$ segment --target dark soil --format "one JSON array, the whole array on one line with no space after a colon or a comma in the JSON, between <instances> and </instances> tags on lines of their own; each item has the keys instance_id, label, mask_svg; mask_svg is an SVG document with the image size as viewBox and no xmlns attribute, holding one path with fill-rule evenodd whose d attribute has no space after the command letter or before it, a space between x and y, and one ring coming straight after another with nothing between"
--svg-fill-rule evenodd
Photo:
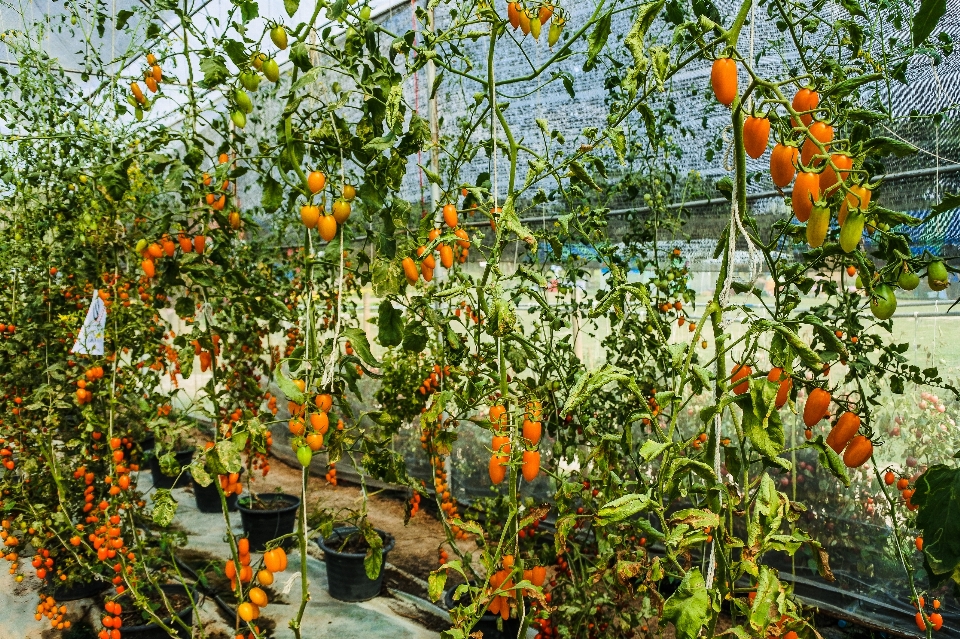
<instances>
[{"instance_id":1,"label":"dark soil","mask_svg":"<svg viewBox=\"0 0 960 639\"><path fill-rule=\"evenodd\" d=\"M246 509L258 511L269 511L285 509L291 506L291 502L284 498L278 496L266 494L260 494L253 499L252 503L246 498L240 504Z\"/></svg>"}]
</instances>

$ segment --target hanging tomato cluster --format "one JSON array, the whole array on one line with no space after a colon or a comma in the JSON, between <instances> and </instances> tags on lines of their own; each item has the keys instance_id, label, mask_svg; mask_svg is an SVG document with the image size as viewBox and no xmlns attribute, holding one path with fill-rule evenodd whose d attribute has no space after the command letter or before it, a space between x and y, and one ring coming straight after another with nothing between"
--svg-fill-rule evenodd
<instances>
[{"instance_id":1,"label":"hanging tomato cluster","mask_svg":"<svg viewBox=\"0 0 960 639\"><path fill-rule=\"evenodd\" d=\"M312 171L307 176L306 180L307 188L311 194L310 201L302 206L300 210L301 221L306 228L311 229L316 228L322 240L329 242L336 237L339 227L346 223L352 212L352 202L356 196L356 190L354 186L345 183L342 188L340 196L333 202L330 215L326 211L325 197L321 197L318 204L314 204L314 197L324 189L326 184L326 175L319 171Z\"/></svg>"},{"instance_id":2,"label":"hanging tomato cluster","mask_svg":"<svg viewBox=\"0 0 960 639\"><path fill-rule=\"evenodd\" d=\"M147 67L143 73L144 82L150 92L155 94L159 89L159 84L163 78L162 70L154 54L150 52L146 57ZM144 109L149 109L151 105L145 94L137 81L133 81L130 85L131 94L127 97L127 101L135 108L135 116L138 121L142 119Z\"/></svg>"},{"instance_id":3,"label":"hanging tomato cluster","mask_svg":"<svg viewBox=\"0 0 960 639\"><path fill-rule=\"evenodd\" d=\"M471 243L467 231L459 226L458 212L456 206L448 203L442 209L442 215L444 223L453 232L457 239L452 242L441 242L437 247L440 259L440 264L446 269L451 269L456 258L461 264L466 261ZM417 247L416 254L420 264L419 271L415 260L411 257L405 257L401 263L406 279L411 286L416 284L422 275L424 282L431 282L437 263L433 251L428 251L424 244ZM432 243L440 238L442 232L440 228L433 228L428 235L428 242Z\"/></svg>"},{"instance_id":4,"label":"hanging tomato cluster","mask_svg":"<svg viewBox=\"0 0 960 639\"><path fill-rule=\"evenodd\" d=\"M552 20L548 33L548 43L552 48L558 41L566 21L563 11L552 4L544 2L527 5L523 0L507 2L507 14L508 20L514 30L520 29L524 36L531 35L538 41L543 27Z\"/></svg>"}]
</instances>

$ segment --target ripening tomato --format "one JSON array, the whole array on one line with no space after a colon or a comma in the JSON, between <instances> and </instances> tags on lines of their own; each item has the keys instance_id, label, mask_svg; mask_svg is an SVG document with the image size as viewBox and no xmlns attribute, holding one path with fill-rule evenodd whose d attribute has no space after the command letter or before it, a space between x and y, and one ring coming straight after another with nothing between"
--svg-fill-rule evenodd
<instances>
[{"instance_id":1,"label":"ripening tomato","mask_svg":"<svg viewBox=\"0 0 960 639\"><path fill-rule=\"evenodd\" d=\"M402 265L406 279L410 285L415 285L419 279L419 272L414 261L411 257L405 257L402 261Z\"/></svg>"},{"instance_id":2,"label":"ripening tomato","mask_svg":"<svg viewBox=\"0 0 960 639\"><path fill-rule=\"evenodd\" d=\"M849 155L843 154L832 154L829 161L820 175L820 187L826 196L830 195L840 183L846 181L853 164L853 160Z\"/></svg>"},{"instance_id":3,"label":"ripening tomato","mask_svg":"<svg viewBox=\"0 0 960 639\"><path fill-rule=\"evenodd\" d=\"M848 253L854 251L859 244L862 237L866 219L862 212L858 210L847 215L840 229L839 243L844 252Z\"/></svg>"},{"instance_id":4,"label":"ripening tomato","mask_svg":"<svg viewBox=\"0 0 960 639\"><path fill-rule=\"evenodd\" d=\"M324 188L326 179L325 174L319 171L311 171L307 178L307 184L308 188L312 193L316 194Z\"/></svg>"},{"instance_id":5,"label":"ripening tomato","mask_svg":"<svg viewBox=\"0 0 960 639\"><path fill-rule=\"evenodd\" d=\"M750 116L745 121L743 127L743 138L745 150L748 156L755 159L760 158L766 150L768 144L770 129L770 121L765 117L758 117Z\"/></svg>"},{"instance_id":6,"label":"ripening tomato","mask_svg":"<svg viewBox=\"0 0 960 639\"><path fill-rule=\"evenodd\" d=\"M730 383L733 387L733 393L736 395L740 395L749 391L750 380L750 376L752 373L752 368L747 365L738 364L733 367L733 372Z\"/></svg>"},{"instance_id":7,"label":"ripening tomato","mask_svg":"<svg viewBox=\"0 0 960 639\"><path fill-rule=\"evenodd\" d=\"M440 261L444 268L448 269L452 267L453 261L453 250L451 246L443 244L439 246Z\"/></svg>"},{"instance_id":8,"label":"ripening tomato","mask_svg":"<svg viewBox=\"0 0 960 639\"><path fill-rule=\"evenodd\" d=\"M804 126L810 126L813 120L813 115L811 112L819 105L819 95L817 92L807 88L802 88L796 93L792 102L792 106L794 110L801 113L800 120ZM793 119L793 126L797 126L797 122Z\"/></svg>"},{"instance_id":9,"label":"ripening tomato","mask_svg":"<svg viewBox=\"0 0 960 639\"><path fill-rule=\"evenodd\" d=\"M777 143L771 154L770 163L770 171L772 180L776 186L783 188L790 184L793 180L796 173L799 153L797 147Z\"/></svg>"},{"instance_id":10,"label":"ripening tomato","mask_svg":"<svg viewBox=\"0 0 960 639\"><path fill-rule=\"evenodd\" d=\"M442 216L445 224L451 228L456 228L458 225L458 216L456 206L453 204L448 203L443 206L442 211Z\"/></svg>"},{"instance_id":11,"label":"ripening tomato","mask_svg":"<svg viewBox=\"0 0 960 639\"><path fill-rule=\"evenodd\" d=\"M857 433L860 427L861 419L857 414L850 411L845 411L837 420L826 439L826 443L839 455L850 441Z\"/></svg>"},{"instance_id":12,"label":"ripening tomato","mask_svg":"<svg viewBox=\"0 0 960 639\"><path fill-rule=\"evenodd\" d=\"M844 454L843 461L848 468L854 468L862 466L871 457L873 450L873 445L870 439L862 435L857 435L849 443Z\"/></svg>"},{"instance_id":13,"label":"ripening tomato","mask_svg":"<svg viewBox=\"0 0 960 639\"><path fill-rule=\"evenodd\" d=\"M842 225L846 219L849 210L855 210L859 209L865 211L868 209L871 200L872 192L868 189L861 185L851 185L841 205L838 215L838 223Z\"/></svg>"},{"instance_id":14,"label":"ripening tomato","mask_svg":"<svg viewBox=\"0 0 960 639\"><path fill-rule=\"evenodd\" d=\"M507 7L507 11L508 19L510 23L515 31L520 25L520 12L516 2L508 2Z\"/></svg>"},{"instance_id":15,"label":"ripening tomato","mask_svg":"<svg viewBox=\"0 0 960 639\"><path fill-rule=\"evenodd\" d=\"M344 199L337 199L332 206L332 213L334 218L338 224L343 224L350 216L352 208L350 202Z\"/></svg>"},{"instance_id":16,"label":"ripening tomato","mask_svg":"<svg viewBox=\"0 0 960 639\"><path fill-rule=\"evenodd\" d=\"M320 217L320 210L318 206L314 205L303 205L300 210L301 221L308 229L316 228Z\"/></svg>"},{"instance_id":17,"label":"ripening tomato","mask_svg":"<svg viewBox=\"0 0 960 639\"><path fill-rule=\"evenodd\" d=\"M506 475L506 467L501 464L506 458L499 455L492 455L490 459L488 470L491 481L495 486L502 483Z\"/></svg>"},{"instance_id":18,"label":"ripening tomato","mask_svg":"<svg viewBox=\"0 0 960 639\"><path fill-rule=\"evenodd\" d=\"M809 166L814 156L822 154L821 150L814 141L815 140L823 145L826 150L829 151L829 143L832 142L834 135L833 127L821 121L817 121L810 125L808 129L808 135L803 144L801 154L801 163L805 166Z\"/></svg>"},{"instance_id":19,"label":"ripening tomato","mask_svg":"<svg viewBox=\"0 0 960 639\"><path fill-rule=\"evenodd\" d=\"M810 393L804 408L803 417L804 424L811 429L814 426L827 414L831 400L831 396L829 392L821 388L814 388Z\"/></svg>"},{"instance_id":20,"label":"ripening tomato","mask_svg":"<svg viewBox=\"0 0 960 639\"><path fill-rule=\"evenodd\" d=\"M323 240L328 242L333 240L337 232L337 223L336 218L332 215L321 215L318 220L317 227L319 235Z\"/></svg>"},{"instance_id":21,"label":"ripening tomato","mask_svg":"<svg viewBox=\"0 0 960 639\"><path fill-rule=\"evenodd\" d=\"M823 201L818 201L812 208L810 215L807 221L806 232L806 236L808 244L811 248L816 248L821 247L829 230L830 216L830 210Z\"/></svg>"},{"instance_id":22,"label":"ripening tomato","mask_svg":"<svg viewBox=\"0 0 960 639\"><path fill-rule=\"evenodd\" d=\"M796 178L792 195L792 204L795 216L799 222L806 222L809 218L815 202L820 200L819 177L816 173L800 172Z\"/></svg>"},{"instance_id":23,"label":"ripening tomato","mask_svg":"<svg viewBox=\"0 0 960 639\"><path fill-rule=\"evenodd\" d=\"M722 104L727 106L731 105L738 93L738 73L736 62L731 58L718 58L713 62L711 73L711 83L717 100Z\"/></svg>"}]
</instances>

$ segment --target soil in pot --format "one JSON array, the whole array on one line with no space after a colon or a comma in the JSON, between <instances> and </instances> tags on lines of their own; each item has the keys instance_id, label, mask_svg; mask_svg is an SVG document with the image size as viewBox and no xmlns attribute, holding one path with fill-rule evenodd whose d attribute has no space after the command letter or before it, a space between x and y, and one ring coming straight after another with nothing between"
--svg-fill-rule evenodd
<instances>
[{"instance_id":1,"label":"soil in pot","mask_svg":"<svg viewBox=\"0 0 960 639\"><path fill-rule=\"evenodd\" d=\"M332 534L325 538L317 539L317 543L324 552L327 571L329 593L335 599L352 602L369 600L379 595L382 588L384 571L382 566L379 575L373 580L367 576L364 565L364 559L369 546L360 534L358 528L350 526L335 528ZM383 531L375 530L383 541L383 563L386 563L387 555L394 546L395 541L392 535Z\"/></svg>"},{"instance_id":2,"label":"soil in pot","mask_svg":"<svg viewBox=\"0 0 960 639\"><path fill-rule=\"evenodd\" d=\"M241 520L245 534L249 540L251 552L260 552L264 550L268 543L279 537L292 533L295 526L297 511L300 505L299 497L282 493L259 494L253 501L249 495L241 496L237 503L237 508L241 514Z\"/></svg>"},{"instance_id":3,"label":"soil in pot","mask_svg":"<svg viewBox=\"0 0 960 639\"><path fill-rule=\"evenodd\" d=\"M520 629L520 619L510 618L502 621L502 630L498 629L498 622L499 616L486 611L470 632L481 631L484 639L516 639ZM448 610L465 603L469 594L462 595L459 601L454 601L455 586L444 591L443 602L444 607Z\"/></svg>"},{"instance_id":4,"label":"soil in pot","mask_svg":"<svg viewBox=\"0 0 960 639\"><path fill-rule=\"evenodd\" d=\"M136 608L129 599L124 598L120 600L123 610L121 614L122 625L120 629L120 636L124 639L169 639L170 635L158 625L152 622L146 622L140 609ZM178 611L177 615L189 628L193 628L193 608L191 602L191 595L196 602L198 596L194 590L188 594L187 588L179 584L160 585L172 610ZM190 639L192 633L182 627L170 617L168 613L158 614L165 624L176 631L176 637L183 639ZM159 605L158 610L166 610L159 595L155 593L149 597L150 603Z\"/></svg>"},{"instance_id":5,"label":"soil in pot","mask_svg":"<svg viewBox=\"0 0 960 639\"><path fill-rule=\"evenodd\" d=\"M218 477L214 476L213 480L208 486L203 487L190 477L198 510L205 513L222 513L222 505L217 487ZM229 513L237 510L238 494L231 494L225 497ZM241 475L244 470L241 468Z\"/></svg>"},{"instance_id":6,"label":"soil in pot","mask_svg":"<svg viewBox=\"0 0 960 639\"><path fill-rule=\"evenodd\" d=\"M150 457L149 463L152 476L153 482L155 488L173 488L186 486L190 479L189 474L185 472L181 473L179 477L166 475L161 471L159 456L155 454ZM177 464L182 467L189 466L192 461L194 453L193 449L175 452Z\"/></svg>"}]
</instances>

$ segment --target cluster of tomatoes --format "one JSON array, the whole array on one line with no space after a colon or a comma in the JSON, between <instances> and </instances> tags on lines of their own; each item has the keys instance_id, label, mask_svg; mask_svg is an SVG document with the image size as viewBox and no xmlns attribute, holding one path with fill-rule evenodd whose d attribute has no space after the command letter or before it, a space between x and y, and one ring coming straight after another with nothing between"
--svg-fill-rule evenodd
<instances>
[{"instance_id":1,"label":"cluster of tomatoes","mask_svg":"<svg viewBox=\"0 0 960 639\"><path fill-rule=\"evenodd\" d=\"M461 317L462 312L465 312L470 319L476 323L480 323L480 318L471 305L467 304L465 301L461 301L457 307L454 312L456 317Z\"/></svg>"},{"instance_id":2,"label":"cluster of tomatoes","mask_svg":"<svg viewBox=\"0 0 960 639\"><path fill-rule=\"evenodd\" d=\"M143 72L144 82L150 92L155 94L159 89L159 84L163 78L162 70L154 54L151 53L146 56L147 67ZM141 87L137 81L133 81L130 86L131 94L129 101L137 110L138 120L142 115L142 108L149 108L149 102Z\"/></svg>"},{"instance_id":3,"label":"cluster of tomatoes","mask_svg":"<svg viewBox=\"0 0 960 639\"><path fill-rule=\"evenodd\" d=\"M457 239L451 243L442 242L437 246L441 265L446 269L451 269L456 258L461 264L466 261L471 242L465 229L459 227L458 211L455 205L448 203L442 207L442 216L445 225L454 232ZM431 282L437 264L436 259L432 251L427 251L426 246L422 245L417 248L417 258L420 262L419 270L414 258L407 256L402 261L402 266L406 279L410 285L415 285L422 275L425 282ZM440 238L441 228L433 228L428 235L428 241L433 242ZM455 249L459 250L459 256L455 255Z\"/></svg>"},{"instance_id":4,"label":"cluster of tomatoes","mask_svg":"<svg viewBox=\"0 0 960 639\"><path fill-rule=\"evenodd\" d=\"M280 73L279 66L276 60L259 51L254 51L250 57L250 67L243 70L238 77L240 85L233 90L232 94L230 118L233 123L239 128L244 128L247 120L246 116L253 111L253 103L246 91L257 92L261 80L258 72L262 72L268 81L275 83L279 81ZM285 28L278 24L273 24L270 28L270 36L275 45L282 50L287 49L288 39Z\"/></svg>"},{"instance_id":5,"label":"cluster of tomatoes","mask_svg":"<svg viewBox=\"0 0 960 639\"><path fill-rule=\"evenodd\" d=\"M860 417L851 411L844 411L836 420L825 442L838 454L842 454L845 465L850 468L860 467L869 460L873 452L873 443L867 436L858 434L861 426ZM812 429L822 420L830 415L831 393L824 388L816 387L811 390L804 407L803 416L805 427L805 437L810 440L813 435ZM792 387L792 378L780 368L773 368L766 377L768 381L779 385L775 399L775 408L780 409L786 404ZM737 364L733 369L731 380L734 394L741 395L749 391L749 381L753 371L749 365Z\"/></svg>"},{"instance_id":6,"label":"cluster of tomatoes","mask_svg":"<svg viewBox=\"0 0 960 639\"><path fill-rule=\"evenodd\" d=\"M219 211L224 210L227 204L227 196L231 194L231 184L228 179L223 181L219 188L215 187L204 195L204 202L214 210ZM230 214L228 218L230 226L235 230L240 228L240 215L235 211ZM213 184L213 176L206 172L202 173L202 182L205 187L211 187ZM230 160L230 156L223 152L218 158L218 162L222 165L228 164Z\"/></svg>"},{"instance_id":7,"label":"cluster of tomatoes","mask_svg":"<svg viewBox=\"0 0 960 639\"><path fill-rule=\"evenodd\" d=\"M540 3L535 6L529 6L522 0L507 2L507 9L508 20L514 30L520 29L524 35L533 35L534 39L538 40L542 31L542 27L552 20L548 33L548 43L551 47L557 43L559 39L566 21L561 10L548 3Z\"/></svg>"},{"instance_id":8,"label":"cluster of tomatoes","mask_svg":"<svg viewBox=\"0 0 960 639\"><path fill-rule=\"evenodd\" d=\"M540 468L540 452L535 448L539 443L542 433L542 406L539 401L532 401L527 403L527 410L522 427L524 449L521 456L521 474L527 482L531 482L538 476ZM488 470L491 481L494 485L500 484L506 477L506 465L509 461L511 450L510 439L507 433L508 419L504 405L495 404L490 407L490 421L493 429L492 452Z\"/></svg>"},{"instance_id":9,"label":"cluster of tomatoes","mask_svg":"<svg viewBox=\"0 0 960 639\"><path fill-rule=\"evenodd\" d=\"M85 371L84 378L76 381L78 388L76 392L77 403L82 406L91 402L93 395L88 387L98 380L102 379L104 375L104 369L100 366L94 366Z\"/></svg>"},{"instance_id":10,"label":"cluster of tomatoes","mask_svg":"<svg viewBox=\"0 0 960 639\"><path fill-rule=\"evenodd\" d=\"M274 581L274 574L285 570L287 566L287 557L285 552L281 547L264 552L263 557L263 568L256 573L257 580L261 585L270 587ZM246 593L249 601L245 601L238 606L237 611L239 618L248 623L259 618L261 609L268 605L268 597L262 588L254 586ZM242 538L237 541L240 564L240 582L245 583L252 581L252 569L250 565L251 559L248 539ZM236 565L231 559L226 564L226 574L231 580L231 585L236 589Z\"/></svg>"},{"instance_id":11,"label":"cluster of tomatoes","mask_svg":"<svg viewBox=\"0 0 960 639\"><path fill-rule=\"evenodd\" d=\"M933 599L932 604L934 612L928 614L925 609L925 599L921 595L915 605L918 610L915 616L916 625L920 631L925 631L930 628L935 631L941 630L943 623L942 615L939 611L941 604L938 599Z\"/></svg>"},{"instance_id":12,"label":"cluster of tomatoes","mask_svg":"<svg viewBox=\"0 0 960 639\"><path fill-rule=\"evenodd\" d=\"M409 506L409 517L411 518L415 516L419 511L420 507L421 497L419 492L414 492L410 499Z\"/></svg>"},{"instance_id":13,"label":"cluster of tomatoes","mask_svg":"<svg viewBox=\"0 0 960 639\"><path fill-rule=\"evenodd\" d=\"M140 240L135 249L142 257L141 267L146 277L150 280L156 276L156 262L163 257L174 257L176 249L176 245L169 235L164 234L158 242L147 243L146 240ZM200 235L190 238L181 232L178 236L178 242L183 253L195 251L199 254L203 254L206 247L206 236ZM150 298L145 292L141 292L141 299L146 296L145 302Z\"/></svg>"},{"instance_id":14,"label":"cluster of tomatoes","mask_svg":"<svg viewBox=\"0 0 960 639\"><path fill-rule=\"evenodd\" d=\"M6 439L0 438L0 458L3 462L0 462L6 470L14 470L15 466L15 462L13 459L13 451Z\"/></svg>"},{"instance_id":15,"label":"cluster of tomatoes","mask_svg":"<svg viewBox=\"0 0 960 639\"><path fill-rule=\"evenodd\" d=\"M10 322L10 324L0 323L0 333L3 337L8 339L15 334L16 330L16 326Z\"/></svg>"},{"instance_id":16,"label":"cluster of tomatoes","mask_svg":"<svg viewBox=\"0 0 960 639\"><path fill-rule=\"evenodd\" d=\"M417 391L423 395L428 396L439 389L440 382L443 377L450 374L450 367L446 366L442 368L438 365L435 364L431 373L425 377Z\"/></svg>"},{"instance_id":17,"label":"cluster of tomatoes","mask_svg":"<svg viewBox=\"0 0 960 639\"><path fill-rule=\"evenodd\" d=\"M72 624L66 617L67 607L64 605L57 606L55 599L50 596L41 598L36 610L35 618L38 622L44 617L50 619L51 627L60 630L66 630L70 628Z\"/></svg>"},{"instance_id":18,"label":"cluster of tomatoes","mask_svg":"<svg viewBox=\"0 0 960 639\"><path fill-rule=\"evenodd\" d=\"M339 227L349 219L352 211L351 203L356 197L356 188L349 184L343 184L340 196L333 202L330 215L326 213L325 197L321 197L318 204L313 204L313 198L323 190L326 184L326 175L319 171L311 171L307 177L307 188L311 194L310 202L301 206L300 212L302 224L309 229L316 228L322 240L329 242L335 238Z\"/></svg>"},{"instance_id":19,"label":"cluster of tomatoes","mask_svg":"<svg viewBox=\"0 0 960 639\"><path fill-rule=\"evenodd\" d=\"M107 613L101 621L105 629L98 634L99 639L120 639L122 636L121 630L123 623L121 616L123 610L122 605L114 601L108 601L103 605Z\"/></svg>"},{"instance_id":20,"label":"cluster of tomatoes","mask_svg":"<svg viewBox=\"0 0 960 639\"><path fill-rule=\"evenodd\" d=\"M515 588L515 584L511 576L515 563L513 555L505 555L501 561L501 568L489 576L489 594L502 590L508 591L514 590L513 594L495 595L489 605L488 610L494 615L499 614L504 621L510 617L511 600L520 600L525 592L521 589ZM522 580L529 582L539 588L543 586L546 580L546 568L542 566L535 566L530 569L524 569L522 573Z\"/></svg>"},{"instance_id":21,"label":"cluster of tomatoes","mask_svg":"<svg viewBox=\"0 0 960 639\"><path fill-rule=\"evenodd\" d=\"M332 462L328 465L328 469L325 475L325 479L330 485L336 486L338 481L337 479L336 464Z\"/></svg>"},{"instance_id":22,"label":"cluster of tomatoes","mask_svg":"<svg viewBox=\"0 0 960 639\"><path fill-rule=\"evenodd\" d=\"M912 497L915 491L911 486L911 478L903 477L897 478L893 471L887 471L884 476L884 481L886 485L892 485L895 483L907 508L912 511L917 510L917 506L911 502ZM917 549L922 552L922 537L918 537Z\"/></svg>"}]
</instances>

